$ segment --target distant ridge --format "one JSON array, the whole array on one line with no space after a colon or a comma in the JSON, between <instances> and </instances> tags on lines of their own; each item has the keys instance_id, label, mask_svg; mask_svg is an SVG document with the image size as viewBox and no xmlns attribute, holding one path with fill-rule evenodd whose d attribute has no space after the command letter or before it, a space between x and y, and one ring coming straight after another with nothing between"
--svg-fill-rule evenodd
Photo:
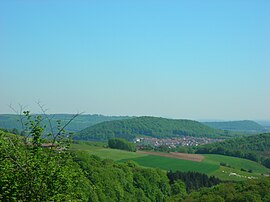
<instances>
[{"instance_id":1,"label":"distant ridge","mask_svg":"<svg viewBox=\"0 0 270 202\"><path fill-rule=\"evenodd\" d=\"M180 119L180 120L155 117L143 116L145 117L137 117L129 119L112 121L100 123L93 126L87 128L79 132L74 138L78 140L107 140L111 138L118 137L124 138L128 140L131 140L139 136L144 136L161 138L168 137L187 136L204 137L221 138L225 138L233 134L231 134L222 130L211 128L197 121Z\"/></svg>"},{"instance_id":2,"label":"distant ridge","mask_svg":"<svg viewBox=\"0 0 270 202\"><path fill-rule=\"evenodd\" d=\"M235 121L211 122L204 122L202 123L210 127L223 130L234 131L242 132L247 133L257 133L266 132L264 127L256 122L254 121L248 120L245 120L241 121Z\"/></svg>"},{"instance_id":3,"label":"distant ridge","mask_svg":"<svg viewBox=\"0 0 270 202\"><path fill-rule=\"evenodd\" d=\"M68 131L75 132L80 131L85 128L105 121L119 120L131 118L132 117L124 116L107 116L95 114L91 115L89 114L85 114L87 115L80 115L69 124L66 129ZM19 130L21 130L21 123L17 120L19 120L19 116L18 115L10 114L0 114L0 128L8 129L12 129L15 128ZM66 123L72 118L73 114L48 114L48 117L51 118L51 123L52 121L53 126L56 126L56 120L60 120L62 124ZM48 124L45 121L44 124ZM35 114L32 115L35 116ZM40 115L43 116L45 115Z\"/></svg>"}]
</instances>

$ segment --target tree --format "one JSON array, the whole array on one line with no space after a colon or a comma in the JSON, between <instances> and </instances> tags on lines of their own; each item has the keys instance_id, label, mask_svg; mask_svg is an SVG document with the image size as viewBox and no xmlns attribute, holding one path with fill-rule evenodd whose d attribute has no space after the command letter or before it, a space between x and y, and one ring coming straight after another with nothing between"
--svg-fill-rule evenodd
<instances>
[{"instance_id":1,"label":"tree","mask_svg":"<svg viewBox=\"0 0 270 202\"><path fill-rule=\"evenodd\" d=\"M108 144L109 147L111 148L124 150L129 151L136 151L136 147L134 143L129 142L124 139L120 138L111 138L113 139L109 139Z\"/></svg>"},{"instance_id":2,"label":"tree","mask_svg":"<svg viewBox=\"0 0 270 202\"><path fill-rule=\"evenodd\" d=\"M267 158L263 160L262 164L268 168L270 168L270 158Z\"/></svg>"},{"instance_id":3,"label":"tree","mask_svg":"<svg viewBox=\"0 0 270 202\"><path fill-rule=\"evenodd\" d=\"M187 196L186 188L184 182L180 180L176 180L172 185L171 187L172 195L173 195L178 198L180 199L186 196Z\"/></svg>"},{"instance_id":4,"label":"tree","mask_svg":"<svg viewBox=\"0 0 270 202\"><path fill-rule=\"evenodd\" d=\"M69 153L65 148L68 147L68 142L66 139L66 134L64 130L65 126L61 127L61 123L59 121L57 133L51 134L43 134L44 128L47 127L41 124L43 120L40 115L32 117L29 111L24 111L25 118L24 121L24 137L2 132L0 132L0 171L1 175L0 182L0 201L58 201L87 200L91 189L89 180L84 176L82 171L76 163L72 159ZM44 147L43 142L50 142L51 147ZM47 136L47 140L43 138Z\"/></svg>"}]
</instances>

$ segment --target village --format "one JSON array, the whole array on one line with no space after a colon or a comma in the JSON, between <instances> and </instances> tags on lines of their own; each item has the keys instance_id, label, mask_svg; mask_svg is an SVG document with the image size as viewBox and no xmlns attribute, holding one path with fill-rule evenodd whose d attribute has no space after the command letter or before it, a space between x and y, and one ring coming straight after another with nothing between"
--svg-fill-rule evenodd
<instances>
[{"instance_id":1,"label":"village","mask_svg":"<svg viewBox=\"0 0 270 202\"><path fill-rule=\"evenodd\" d=\"M174 148L178 146L186 146L188 147L201 145L206 144L224 141L221 139L217 139L202 137L183 136L179 137L169 138L161 138L163 139L155 138L144 137L140 138L136 138L134 141L137 145L138 146L143 146L148 145L156 147L163 146L167 146L170 148Z\"/></svg>"}]
</instances>

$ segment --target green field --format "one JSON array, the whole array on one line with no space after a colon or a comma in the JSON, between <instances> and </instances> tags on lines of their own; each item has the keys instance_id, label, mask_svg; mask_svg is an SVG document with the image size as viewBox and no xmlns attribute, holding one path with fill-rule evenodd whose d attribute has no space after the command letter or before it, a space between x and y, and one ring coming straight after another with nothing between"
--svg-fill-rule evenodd
<instances>
[{"instance_id":1,"label":"green field","mask_svg":"<svg viewBox=\"0 0 270 202\"><path fill-rule=\"evenodd\" d=\"M248 160L239 158L220 155L210 154L202 155L206 158L201 162L195 162L186 160L170 158L166 157L153 155L143 154L114 149L105 148L103 147L86 144L73 144L71 149L76 150L82 150L88 152L92 155L96 155L102 158L107 159L112 159L119 162L123 162L131 160L137 162L140 166L146 167L159 168L163 170L170 170L174 171L178 170L186 172L187 171L194 171L216 176L223 180L236 180L236 181L248 179L248 177L261 177L263 173L270 173L270 170L263 166L255 162ZM241 169L252 170L252 173L241 171ZM220 163L225 163L229 166L220 166Z\"/></svg>"},{"instance_id":2,"label":"green field","mask_svg":"<svg viewBox=\"0 0 270 202\"><path fill-rule=\"evenodd\" d=\"M223 162L227 163L229 165L233 168L239 169L243 168L246 170L251 170L256 173L266 173L270 170L260 164L250 160L227 156L222 155L210 154L205 154L202 156L205 156L204 162L218 165Z\"/></svg>"},{"instance_id":3,"label":"green field","mask_svg":"<svg viewBox=\"0 0 270 202\"><path fill-rule=\"evenodd\" d=\"M213 175L214 175L220 178L220 179L229 180L237 180L237 181L241 180L248 179L248 177L253 177L258 178L262 176L261 174L270 173L270 169L267 168L258 163L245 159L240 158L221 155L211 154L204 154L205 158L202 163L209 163L211 164L220 165L220 163L225 163L231 167L225 166L220 166L219 169L211 173L208 174ZM245 171L241 171L241 169L250 170L253 172L251 173ZM234 176L229 174L231 173L235 173L239 175L241 176Z\"/></svg>"},{"instance_id":4,"label":"green field","mask_svg":"<svg viewBox=\"0 0 270 202\"><path fill-rule=\"evenodd\" d=\"M174 171L179 170L186 172L189 171L195 171L203 173L208 174L215 171L219 169L219 165L201 162L195 162L186 160L170 158L161 156L151 155L145 155L147 156L139 157L135 158L123 159L119 162L123 162L128 160L132 160L145 167L149 167L158 168L169 171L170 170Z\"/></svg>"},{"instance_id":5,"label":"green field","mask_svg":"<svg viewBox=\"0 0 270 202\"><path fill-rule=\"evenodd\" d=\"M115 149L106 148L97 146L94 146L86 144L72 144L71 147L71 149L76 150L80 150L88 152L92 155L96 155L102 158L107 159L111 159L117 161L124 159L135 158L146 156L145 154L140 154L135 152L131 152Z\"/></svg>"}]
</instances>

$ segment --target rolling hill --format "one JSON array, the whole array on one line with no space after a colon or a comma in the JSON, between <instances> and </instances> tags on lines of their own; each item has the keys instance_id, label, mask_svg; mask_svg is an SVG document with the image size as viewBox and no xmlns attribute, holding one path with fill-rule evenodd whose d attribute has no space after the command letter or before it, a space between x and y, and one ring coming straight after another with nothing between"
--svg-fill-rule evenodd
<instances>
[{"instance_id":1,"label":"rolling hill","mask_svg":"<svg viewBox=\"0 0 270 202\"><path fill-rule=\"evenodd\" d=\"M80 115L75 119L67 126L66 130L71 132L75 132L80 131L85 128L105 121L106 121L118 120L127 119L131 117L123 116L114 116L94 115ZM0 128L9 129L17 128L20 132L21 128L21 124L19 120L19 116L18 115L10 114L1 114L0 117ZM61 120L61 123L64 124L68 122L72 117L74 115L70 114L49 114L48 116L51 120L53 126L56 127L57 120ZM48 124L45 120L44 124ZM45 115L40 115L43 116Z\"/></svg>"},{"instance_id":2,"label":"rolling hill","mask_svg":"<svg viewBox=\"0 0 270 202\"><path fill-rule=\"evenodd\" d=\"M256 122L254 121L246 120L242 120L244 121L235 121L217 122L204 122L202 123L210 127L223 130L234 131L242 132L247 133L259 133L266 132L265 127L264 127Z\"/></svg>"},{"instance_id":3,"label":"rolling hill","mask_svg":"<svg viewBox=\"0 0 270 202\"><path fill-rule=\"evenodd\" d=\"M93 126L87 128L79 132L73 139L80 140L107 140L111 138L117 137L124 138L128 140L132 140L136 137L142 136L162 138L170 137L185 136L205 137L218 138L225 138L233 135L232 133L217 129L211 128L203 124L196 121L182 119L182 120L160 118L156 117L144 117L137 117L130 119L112 121L100 123Z\"/></svg>"},{"instance_id":4,"label":"rolling hill","mask_svg":"<svg viewBox=\"0 0 270 202\"><path fill-rule=\"evenodd\" d=\"M71 144L71 150L76 151L83 151L90 155L94 155L99 157L103 159L111 159L118 162L126 162L133 161L144 167L158 168L167 171L179 171L186 172L191 171L203 173L216 176L223 180L227 180L238 181L247 179L248 178L239 177L230 175L230 173L237 173L242 176L253 177L262 177L261 173L262 174L269 173L270 170L256 162L240 158L233 157L221 155L211 154L207 154L199 155L203 157L202 161L195 161L184 159L179 158L175 155L168 157L171 155L168 153L154 152L132 152L121 150L108 148L103 145L97 145L100 143L92 142L79 142L81 143ZM226 164L227 166L220 165L221 162ZM252 173L242 170L252 170ZM188 154L193 155L198 156L195 154Z\"/></svg>"}]
</instances>

